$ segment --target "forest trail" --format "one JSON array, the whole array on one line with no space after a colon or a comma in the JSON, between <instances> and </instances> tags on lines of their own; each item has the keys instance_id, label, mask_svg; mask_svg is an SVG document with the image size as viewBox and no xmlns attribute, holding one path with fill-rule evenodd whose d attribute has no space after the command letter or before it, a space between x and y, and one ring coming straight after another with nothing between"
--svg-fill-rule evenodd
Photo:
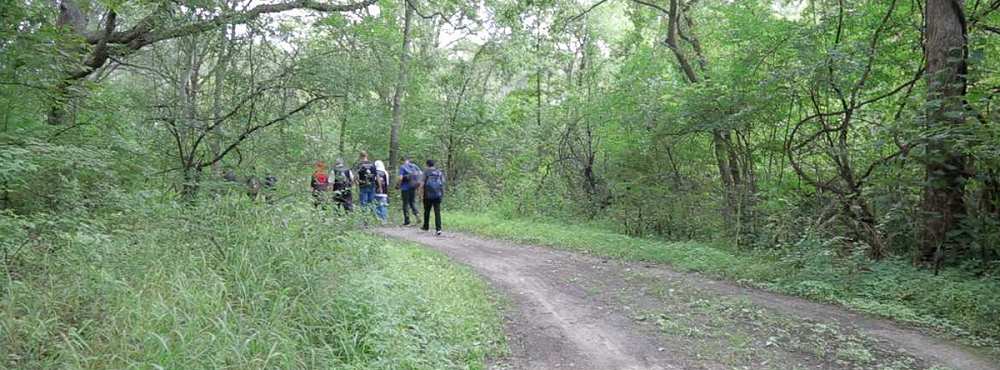
<instances>
[{"instance_id":1,"label":"forest trail","mask_svg":"<svg viewBox=\"0 0 1000 370\"><path fill-rule=\"evenodd\" d=\"M498 369L912 369L945 368L969 370L999 369L997 362L957 345L887 321L875 319L840 308L709 279L697 274L676 272L663 266L616 261L552 249L515 244L452 232L442 237L410 228L384 228L377 230L386 236L413 241L438 250L487 278L506 298L505 326L511 351L510 358L496 360L492 367Z\"/></svg>"}]
</instances>

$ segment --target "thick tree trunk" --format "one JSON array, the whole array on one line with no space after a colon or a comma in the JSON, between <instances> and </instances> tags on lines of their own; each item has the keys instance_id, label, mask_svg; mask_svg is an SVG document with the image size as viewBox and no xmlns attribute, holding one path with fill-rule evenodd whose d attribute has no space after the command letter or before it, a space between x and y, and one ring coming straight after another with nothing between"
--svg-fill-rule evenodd
<instances>
[{"instance_id":1,"label":"thick tree trunk","mask_svg":"<svg viewBox=\"0 0 1000 370\"><path fill-rule=\"evenodd\" d=\"M404 17L403 40L401 51L399 69L394 94L392 98L392 117L393 121L391 126L390 137L389 159L388 168L390 173L394 173L400 160L400 152L399 135L402 125L402 100L407 84L407 76L409 61L409 50L411 42L411 26L413 9L404 2ZM390 176L390 183L394 177Z\"/></svg>"},{"instance_id":2,"label":"thick tree trunk","mask_svg":"<svg viewBox=\"0 0 1000 370\"><path fill-rule=\"evenodd\" d=\"M722 213L727 224L734 224L734 213L737 205L735 187L735 181L731 165L729 152L730 150L723 136L724 131L720 130L713 130L712 136L714 151L717 167L719 172L725 198L726 204L723 208Z\"/></svg>"},{"instance_id":3,"label":"thick tree trunk","mask_svg":"<svg viewBox=\"0 0 1000 370\"><path fill-rule=\"evenodd\" d=\"M954 130L961 130L966 121L963 100L966 89L965 77L967 52L966 27L964 12L964 0L926 0L926 48L928 95L928 110L927 124L930 135L926 150L926 182L922 204L922 208L926 216L921 234L921 261L938 263L965 214L964 193L967 159L957 146L960 139Z\"/></svg>"}]
</instances>

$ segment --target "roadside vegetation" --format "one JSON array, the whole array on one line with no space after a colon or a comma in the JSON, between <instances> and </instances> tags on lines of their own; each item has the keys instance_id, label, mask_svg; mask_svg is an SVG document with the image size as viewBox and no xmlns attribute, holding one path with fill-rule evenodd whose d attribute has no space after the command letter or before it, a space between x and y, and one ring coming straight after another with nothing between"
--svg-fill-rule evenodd
<instances>
[{"instance_id":1,"label":"roadside vegetation","mask_svg":"<svg viewBox=\"0 0 1000 370\"><path fill-rule=\"evenodd\" d=\"M604 257L665 264L681 271L698 272L777 292L843 305L852 309L932 329L942 334L956 337L971 345L988 348L999 355L1000 323L1000 286L996 278L974 276L959 269L946 269L937 274L914 268L907 261L891 260L872 262L862 258L842 258L828 252L821 243L783 250L768 249L746 250L735 248L723 242L676 242L622 235L596 223L563 223L537 219L512 219L496 213L462 211L449 214L449 227L491 237L582 252Z\"/></svg>"},{"instance_id":2,"label":"roadside vegetation","mask_svg":"<svg viewBox=\"0 0 1000 370\"><path fill-rule=\"evenodd\" d=\"M437 254L406 243L387 240L354 230L347 221L321 216L306 201L268 205L249 202L241 192L195 205L174 203L164 194L149 193L129 198L130 208L72 220L59 231L31 237L18 253L5 254L6 275L0 288L0 368L203 368L482 369L487 359L505 352L499 311L485 284L466 269L455 266Z\"/></svg>"}]
</instances>

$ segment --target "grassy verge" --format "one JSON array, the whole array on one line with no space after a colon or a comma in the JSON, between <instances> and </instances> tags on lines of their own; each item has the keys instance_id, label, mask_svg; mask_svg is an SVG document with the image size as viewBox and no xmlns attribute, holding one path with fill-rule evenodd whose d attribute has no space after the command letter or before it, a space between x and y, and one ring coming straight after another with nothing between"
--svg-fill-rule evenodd
<instances>
[{"instance_id":1,"label":"grassy verge","mask_svg":"<svg viewBox=\"0 0 1000 370\"><path fill-rule=\"evenodd\" d=\"M181 206L161 201L137 201L120 214L94 215L71 231L47 233L27 240L17 255L5 259L0 293L0 368L204 368L479 369L489 357L505 352L499 312L489 298L486 285L467 270L448 263L444 258L416 247L348 230L343 222L320 216L311 208L290 204L266 207L238 198L210 201L204 206Z\"/></svg>"},{"instance_id":2,"label":"grassy verge","mask_svg":"<svg viewBox=\"0 0 1000 370\"><path fill-rule=\"evenodd\" d=\"M735 251L724 246L695 242L670 242L630 237L584 226L548 223L535 220L507 220L485 213L452 212L447 216L448 227L513 241L544 245L633 261L644 261L667 264L678 270L701 272L774 291L842 305L861 311L934 329L946 334L955 336L972 345L992 348L997 353L997 341L1000 337L1000 283L995 279L979 278L956 271L945 271L938 275L914 268L904 261L887 261L859 266L856 262L846 263L823 249L792 251Z\"/></svg>"}]
</instances>

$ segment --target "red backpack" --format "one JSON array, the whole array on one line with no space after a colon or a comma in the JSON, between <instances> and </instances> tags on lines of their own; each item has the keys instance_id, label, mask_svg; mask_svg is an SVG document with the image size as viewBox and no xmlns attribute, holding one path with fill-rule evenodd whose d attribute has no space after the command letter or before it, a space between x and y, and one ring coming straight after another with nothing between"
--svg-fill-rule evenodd
<instances>
[{"instance_id":1,"label":"red backpack","mask_svg":"<svg viewBox=\"0 0 1000 370\"><path fill-rule=\"evenodd\" d=\"M315 190L327 190L329 185L328 176L324 173L321 172L313 174L313 178L312 185Z\"/></svg>"}]
</instances>

